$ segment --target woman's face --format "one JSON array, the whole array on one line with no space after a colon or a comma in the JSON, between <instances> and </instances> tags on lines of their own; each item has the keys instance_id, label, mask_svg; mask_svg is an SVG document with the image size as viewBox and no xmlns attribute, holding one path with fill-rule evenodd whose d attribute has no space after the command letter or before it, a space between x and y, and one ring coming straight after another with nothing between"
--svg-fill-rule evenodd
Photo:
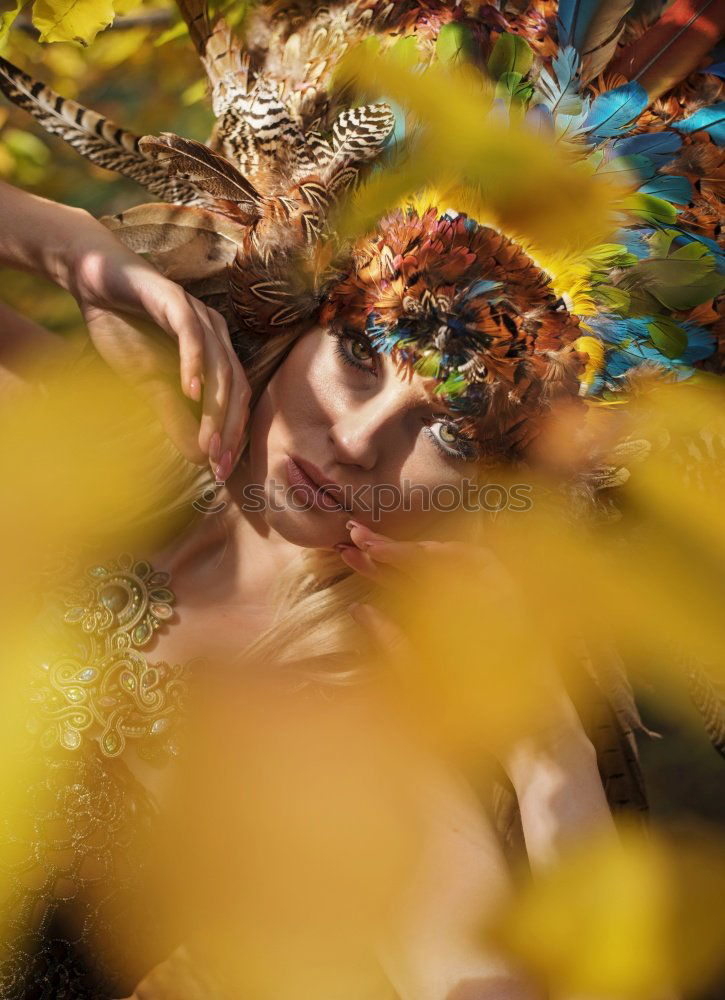
<instances>
[{"instance_id":1,"label":"woman's face","mask_svg":"<svg viewBox=\"0 0 725 1000\"><path fill-rule=\"evenodd\" d=\"M476 479L475 444L462 436L441 401L432 393L436 381L398 372L389 356L374 353L368 343L317 328L300 337L265 389L253 413L250 426L249 479L260 500L263 488L264 519L270 527L295 544L311 547L329 547L349 537L344 524L352 517L383 533L400 538L419 530L424 519L439 517L442 511L455 509L464 481Z\"/></svg>"}]
</instances>

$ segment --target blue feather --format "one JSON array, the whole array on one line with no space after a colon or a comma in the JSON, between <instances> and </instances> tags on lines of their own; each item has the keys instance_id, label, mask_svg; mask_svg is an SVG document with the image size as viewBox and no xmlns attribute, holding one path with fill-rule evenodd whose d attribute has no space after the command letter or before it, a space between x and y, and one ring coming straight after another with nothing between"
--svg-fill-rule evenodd
<instances>
[{"instance_id":1,"label":"blue feather","mask_svg":"<svg viewBox=\"0 0 725 1000\"><path fill-rule=\"evenodd\" d=\"M653 195L678 205L687 205L692 198L692 186L688 178L672 175L660 175L647 181L638 189L641 193Z\"/></svg>"},{"instance_id":2,"label":"blue feather","mask_svg":"<svg viewBox=\"0 0 725 1000\"><path fill-rule=\"evenodd\" d=\"M615 139L607 148L609 153L612 157L642 155L646 156L658 167L664 166L672 160L675 153L682 147L682 139L675 131L661 131L663 132L647 133Z\"/></svg>"},{"instance_id":3,"label":"blue feather","mask_svg":"<svg viewBox=\"0 0 725 1000\"><path fill-rule=\"evenodd\" d=\"M558 11L558 33L560 46L572 45L580 50L583 45L587 31L600 5L600 0L560 0Z\"/></svg>"},{"instance_id":4,"label":"blue feather","mask_svg":"<svg viewBox=\"0 0 725 1000\"><path fill-rule=\"evenodd\" d=\"M544 98L544 103L552 113L563 113L568 114L577 113L581 108L581 100L578 96L579 80L578 74L580 61L580 56L573 47L567 47L559 50L553 61L552 66L554 77L546 70L542 68L537 81L538 87Z\"/></svg>"},{"instance_id":5,"label":"blue feather","mask_svg":"<svg viewBox=\"0 0 725 1000\"><path fill-rule=\"evenodd\" d=\"M701 130L708 131L713 141L718 145L725 145L725 102L719 102L709 107L702 108L688 118L672 123L672 126L681 132L689 133Z\"/></svg>"},{"instance_id":6,"label":"blue feather","mask_svg":"<svg viewBox=\"0 0 725 1000\"><path fill-rule=\"evenodd\" d=\"M725 62L718 62L706 67L698 72L717 76L721 78L725 78Z\"/></svg>"},{"instance_id":7,"label":"blue feather","mask_svg":"<svg viewBox=\"0 0 725 1000\"><path fill-rule=\"evenodd\" d=\"M648 97L643 87L638 83L630 82L600 95L593 103L584 125L584 131L591 133L591 138L596 142L615 136L632 123L647 107Z\"/></svg>"},{"instance_id":8,"label":"blue feather","mask_svg":"<svg viewBox=\"0 0 725 1000\"><path fill-rule=\"evenodd\" d=\"M689 377L693 372L688 366L711 355L716 347L716 337L703 327L687 322L681 324L688 336L688 345L679 357L673 359L665 357L651 342L647 325L654 317L635 317L623 318L604 314L587 320L588 324L604 342L615 345L613 349L606 352L605 376L616 378L623 376L632 368L647 362L654 362L672 371L681 379Z\"/></svg>"},{"instance_id":9,"label":"blue feather","mask_svg":"<svg viewBox=\"0 0 725 1000\"><path fill-rule=\"evenodd\" d=\"M461 301L466 301L483 295L488 292L502 287L502 283L498 281L482 279L478 279L471 284L460 296Z\"/></svg>"},{"instance_id":10,"label":"blue feather","mask_svg":"<svg viewBox=\"0 0 725 1000\"><path fill-rule=\"evenodd\" d=\"M621 170L636 171L642 181L647 181L654 177L656 172L656 167L653 161L649 157L639 154L632 154L634 155L620 156L610 159L606 159L596 172L600 174L614 173Z\"/></svg>"},{"instance_id":11,"label":"blue feather","mask_svg":"<svg viewBox=\"0 0 725 1000\"><path fill-rule=\"evenodd\" d=\"M648 227L632 227L626 229L618 230L615 235L614 242L620 243L624 244L628 252L641 259L648 257L651 251L649 241L653 231Z\"/></svg>"},{"instance_id":12,"label":"blue feather","mask_svg":"<svg viewBox=\"0 0 725 1000\"><path fill-rule=\"evenodd\" d=\"M688 345L681 356L681 360L688 364L710 357L717 348L717 339L711 331L693 323L683 321L682 325L688 335Z\"/></svg>"}]
</instances>

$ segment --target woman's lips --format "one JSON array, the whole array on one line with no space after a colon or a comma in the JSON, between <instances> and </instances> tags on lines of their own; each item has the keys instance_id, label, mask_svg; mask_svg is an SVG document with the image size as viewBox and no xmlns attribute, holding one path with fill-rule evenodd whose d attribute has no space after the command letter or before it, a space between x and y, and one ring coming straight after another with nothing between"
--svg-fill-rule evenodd
<instances>
[{"instance_id":1,"label":"woman's lips","mask_svg":"<svg viewBox=\"0 0 725 1000\"><path fill-rule=\"evenodd\" d=\"M324 511L341 511L345 508L340 504L321 486L314 482L294 460L288 456L287 461L287 473L290 486L298 488L304 487L310 499L310 505Z\"/></svg>"}]
</instances>

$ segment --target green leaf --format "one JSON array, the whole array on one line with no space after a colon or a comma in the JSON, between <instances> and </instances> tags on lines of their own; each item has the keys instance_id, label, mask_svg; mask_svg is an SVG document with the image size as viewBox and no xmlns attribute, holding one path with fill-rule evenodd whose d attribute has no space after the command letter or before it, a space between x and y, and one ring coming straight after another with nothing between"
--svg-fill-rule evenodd
<instances>
[{"instance_id":1,"label":"green leaf","mask_svg":"<svg viewBox=\"0 0 725 1000\"><path fill-rule=\"evenodd\" d=\"M115 15L112 0L36 0L33 10L33 24L39 32L41 42L75 42L85 47L92 42L98 33L112 23Z\"/></svg>"},{"instance_id":2,"label":"green leaf","mask_svg":"<svg viewBox=\"0 0 725 1000\"><path fill-rule=\"evenodd\" d=\"M452 22L442 26L437 37L435 49L437 59L441 62L452 62L458 59L462 60L471 58L475 52L475 42L470 29L458 22Z\"/></svg>"},{"instance_id":3,"label":"green leaf","mask_svg":"<svg viewBox=\"0 0 725 1000\"><path fill-rule=\"evenodd\" d=\"M22 9L27 0L0 0L0 44L3 42L8 33L13 22Z\"/></svg>"},{"instance_id":4,"label":"green leaf","mask_svg":"<svg viewBox=\"0 0 725 1000\"><path fill-rule=\"evenodd\" d=\"M647 328L654 346L666 357L672 359L680 357L687 347L688 340L686 331L672 319L665 317L659 317L652 322L647 324Z\"/></svg>"},{"instance_id":5,"label":"green leaf","mask_svg":"<svg viewBox=\"0 0 725 1000\"><path fill-rule=\"evenodd\" d=\"M488 71L493 78L497 80L506 73L519 73L523 77L529 72L533 63L533 51L521 36L510 33L503 33L499 38L492 51L487 64Z\"/></svg>"},{"instance_id":6,"label":"green leaf","mask_svg":"<svg viewBox=\"0 0 725 1000\"><path fill-rule=\"evenodd\" d=\"M188 27L185 22L180 21L167 29L158 36L153 43L156 48L164 45L168 42L183 36L188 33Z\"/></svg>"}]
</instances>

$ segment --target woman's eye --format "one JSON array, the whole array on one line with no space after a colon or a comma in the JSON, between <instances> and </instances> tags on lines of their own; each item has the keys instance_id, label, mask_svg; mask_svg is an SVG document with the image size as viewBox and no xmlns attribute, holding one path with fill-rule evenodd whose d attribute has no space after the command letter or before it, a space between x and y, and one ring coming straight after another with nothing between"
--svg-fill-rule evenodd
<instances>
[{"instance_id":1,"label":"woman's eye","mask_svg":"<svg viewBox=\"0 0 725 1000\"><path fill-rule=\"evenodd\" d=\"M375 352L370 346L359 339L348 335L336 338L335 349L344 362L366 372L375 373Z\"/></svg>"},{"instance_id":2,"label":"woman's eye","mask_svg":"<svg viewBox=\"0 0 725 1000\"><path fill-rule=\"evenodd\" d=\"M453 424L444 420L434 420L426 425L425 430L434 443L447 457L460 458L467 460L473 460L478 457L475 441L467 437Z\"/></svg>"}]
</instances>

